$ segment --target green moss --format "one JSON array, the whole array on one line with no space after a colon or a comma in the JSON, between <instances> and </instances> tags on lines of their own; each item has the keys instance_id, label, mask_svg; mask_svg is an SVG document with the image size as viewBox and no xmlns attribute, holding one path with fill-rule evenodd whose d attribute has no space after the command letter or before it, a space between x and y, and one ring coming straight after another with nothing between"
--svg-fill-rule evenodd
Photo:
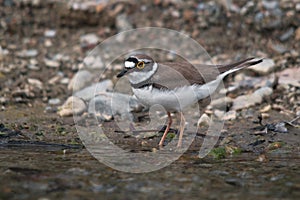
<instances>
[{"instance_id":1,"label":"green moss","mask_svg":"<svg viewBox=\"0 0 300 200\"><path fill-rule=\"evenodd\" d=\"M221 159L226 157L226 151L224 147L219 147L212 149L210 153L209 154L215 158L213 159Z\"/></svg>"},{"instance_id":2,"label":"green moss","mask_svg":"<svg viewBox=\"0 0 300 200\"><path fill-rule=\"evenodd\" d=\"M174 133L168 133L166 137L168 139L172 139L177 135Z\"/></svg>"}]
</instances>

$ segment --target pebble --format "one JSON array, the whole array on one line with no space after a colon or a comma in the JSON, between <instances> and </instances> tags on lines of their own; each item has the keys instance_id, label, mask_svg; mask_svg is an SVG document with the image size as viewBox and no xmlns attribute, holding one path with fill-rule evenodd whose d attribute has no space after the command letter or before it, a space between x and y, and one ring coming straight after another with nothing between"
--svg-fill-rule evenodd
<instances>
[{"instance_id":1,"label":"pebble","mask_svg":"<svg viewBox=\"0 0 300 200\"><path fill-rule=\"evenodd\" d=\"M299 41L300 39L300 27L298 27L295 32L295 40Z\"/></svg>"},{"instance_id":2,"label":"pebble","mask_svg":"<svg viewBox=\"0 0 300 200\"><path fill-rule=\"evenodd\" d=\"M262 3L263 7L267 9L268 10L273 10L278 8L279 6L279 2L274 0L274 1L267 0L263 0Z\"/></svg>"},{"instance_id":3,"label":"pebble","mask_svg":"<svg viewBox=\"0 0 300 200\"><path fill-rule=\"evenodd\" d=\"M225 111L216 109L217 110L213 110L215 111L213 112L216 117L221 120L232 120L236 119L237 115L237 112L233 110L226 112Z\"/></svg>"},{"instance_id":4,"label":"pebble","mask_svg":"<svg viewBox=\"0 0 300 200\"><path fill-rule=\"evenodd\" d=\"M6 49L2 49L1 44L0 46L0 62L4 57L5 56L9 54L9 51Z\"/></svg>"},{"instance_id":5,"label":"pebble","mask_svg":"<svg viewBox=\"0 0 300 200\"><path fill-rule=\"evenodd\" d=\"M2 104L6 104L8 101L9 100L4 97L0 97L0 103Z\"/></svg>"},{"instance_id":6,"label":"pebble","mask_svg":"<svg viewBox=\"0 0 300 200\"><path fill-rule=\"evenodd\" d=\"M262 118L262 119L266 119L270 117L271 116L267 113L263 113L261 114Z\"/></svg>"},{"instance_id":7,"label":"pebble","mask_svg":"<svg viewBox=\"0 0 300 200\"><path fill-rule=\"evenodd\" d=\"M219 119L223 119L223 118L225 115L225 111L216 109L215 111L214 109L214 115Z\"/></svg>"},{"instance_id":8,"label":"pebble","mask_svg":"<svg viewBox=\"0 0 300 200\"><path fill-rule=\"evenodd\" d=\"M281 35L279 39L283 42L288 40L292 35L293 37L293 35L295 31L296 30L292 27L288 29L285 33Z\"/></svg>"},{"instance_id":9,"label":"pebble","mask_svg":"<svg viewBox=\"0 0 300 200\"><path fill-rule=\"evenodd\" d=\"M261 155L259 155L256 160L256 161L261 162L266 162L267 161L267 157L263 154Z\"/></svg>"},{"instance_id":10,"label":"pebble","mask_svg":"<svg viewBox=\"0 0 300 200\"><path fill-rule=\"evenodd\" d=\"M99 95L91 99L89 103L88 111L90 114L94 114L95 116L99 117L99 119L106 121L111 119L116 115L120 115L122 119L132 119L133 117L131 113L132 112L136 112L141 111L143 107L138 101L138 100L131 96L125 94L117 93L111 93L107 92Z\"/></svg>"},{"instance_id":11,"label":"pebble","mask_svg":"<svg viewBox=\"0 0 300 200\"><path fill-rule=\"evenodd\" d=\"M236 87L237 88L245 87L248 88L254 88L265 87L265 86L269 87L273 87L276 82L276 78L273 74L271 72L269 76L264 76L256 77L248 76L240 74L239 74L235 77L239 77L242 79L233 79L236 81L233 83ZM232 91L227 91L230 92ZM241 75L243 76L240 76Z\"/></svg>"},{"instance_id":12,"label":"pebble","mask_svg":"<svg viewBox=\"0 0 300 200\"><path fill-rule=\"evenodd\" d=\"M58 72L57 75L56 75L48 80L48 83L52 85L56 84L63 78L64 74L62 72Z\"/></svg>"},{"instance_id":13,"label":"pebble","mask_svg":"<svg viewBox=\"0 0 300 200\"><path fill-rule=\"evenodd\" d=\"M104 69L105 66L100 56L89 56L85 57L83 61L84 65L87 69Z\"/></svg>"},{"instance_id":14,"label":"pebble","mask_svg":"<svg viewBox=\"0 0 300 200\"><path fill-rule=\"evenodd\" d=\"M251 94L239 96L235 99L234 98L233 103L232 110L239 110L253 106L262 102L264 97L269 96L273 93L273 89L269 87L262 87Z\"/></svg>"},{"instance_id":15,"label":"pebble","mask_svg":"<svg viewBox=\"0 0 300 200\"><path fill-rule=\"evenodd\" d=\"M90 34L82 35L80 38L80 43L82 48L89 48L93 47L97 45L99 41L99 39L97 35L93 33L88 33Z\"/></svg>"},{"instance_id":16,"label":"pebble","mask_svg":"<svg viewBox=\"0 0 300 200\"><path fill-rule=\"evenodd\" d=\"M44 62L47 67L56 68L60 67L60 62L58 61L46 58L44 58Z\"/></svg>"},{"instance_id":17,"label":"pebble","mask_svg":"<svg viewBox=\"0 0 300 200\"><path fill-rule=\"evenodd\" d=\"M14 99L18 102L23 102L23 98L22 97L32 98L35 97L35 94L28 89L19 89L19 88L11 92L12 96L17 98Z\"/></svg>"},{"instance_id":18,"label":"pebble","mask_svg":"<svg viewBox=\"0 0 300 200\"><path fill-rule=\"evenodd\" d=\"M53 30L49 29L51 30L47 30L44 32L44 36L47 37L52 38L56 36L56 30Z\"/></svg>"},{"instance_id":19,"label":"pebble","mask_svg":"<svg viewBox=\"0 0 300 200\"><path fill-rule=\"evenodd\" d=\"M271 42L270 44L269 42L269 46L271 50L279 54L282 54L287 52L288 50L284 45L280 44L276 44Z\"/></svg>"},{"instance_id":20,"label":"pebble","mask_svg":"<svg viewBox=\"0 0 300 200\"><path fill-rule=\"evenodd\" d=\"M86 105L83 100L77 97L71 96L66 101L59 109L58 113L59 115L64 117L66 116L79 115L83 113L86 109Z\"/></svg>"},{"instance_id":21,"label":"pebble","mask_svg":"<svg viewBox=\"0 0 300 200\"><path fill-rule=\"evenodd\" d=\"M222 119L225 120L235 120L237 117L237 112L235 110L231 110L227 112L226 112Z\"/></svg>"},{"instance_id":22,"label":"pebble","mask_svg":"<svg viewBox=\"0 0 300 200\"><path fill-rule=\"evenodd\" d=\"M28 78L27 80L29 84L34 86L40 89L43 89L43 84L40 80L36 79Z\"/></svg>"},{"instance_id":23,"label":"pebble","mask_svg":"<svg viewBox=\"0 0 300 200\"><path fill-rule=\"evenodd\" d=\"M260 113L265 113L270 111L271 109L271 105L268 105L266 106L261 109L260 108Z\"/></svg>"},{"instance_id":24,"label":"pebble","mask_svg":"<svg viewBox=\"0 0 300 200\"><path fill-rule=\"evenodd\" d=\"M93 74L86 70L80 70L75 74L69 83L68 88L68 90L73 90L73 92L74 92L78 91L82 89L92 82L93 76Z\"/></svg>"},{"instance_id":25,"label":"pebble","mask_svg":"<svg viewBox=\"0 0 300 200\"><path fill-rule=\"evenodd\" d=\"M49 39L45 39L44 43L45 47L49 47L53 46L53 44L51 40Z\"/></svg>"},{"instance_id":26,"label":"pebble","mask_svg":"<svg viewBox=\"0 0 300 200\"><path fill-rule=\"evenodd\" d=\"M296 10L299 11L300 11L300 2L296 4Z\"/></svg>"},{"instance_id":27,"label":"pebble","mask_svg":"<svg viewBox=\"0 0 300 200\"><path fill-rule=\"evenodd\" d=\"M23 50L16 53L17 56L21 58L29 58L36 57L38 55L38 51L35 49L31 49L27 50Z\"/></svg>"},{"instance_id":28,"label":"pebble","mask_svg":"<svg viewBox=\"0 0 300 200\"><path fill-rule=\"evenodd\" d=\"M210 126L211 122L211 119L205 112L199 119L197 123L197 126Z\"/></svg>"},{"instance_id":29,"label":"pebble","mask_svg":"<svg viewBox=\"0 0 300 200\"><path fill-rule=\"evenodd\" d=\"M222 98L211 101L210 106L213 108L224 110L225 109L229 106L229 107L231 106L233 101L232 98L228 97L223 97L225 98Z\"/></svg>"},{"instance_id":30,"label":"pebble","mask_svg":"<svg viewBox=\"0 0 300 200\"><path fill-rule=\"evenodd\" d=\"M62 78L60 81L60 83L65 85L69 84L70 80L71 79L64 77L66 78Z\"/></svg>"},{"instance_id":31,"label":"pebble","mask_svg":"<svg viewBox=\"0 0 300 200\"><path fill-rule=\"evenodd\" d=\"M279 84L286 85L292 85L296 87L300 87L300 68L296 67L297 68L288 68L276 74L279 76Z\"/></svg>"},{"instance_id":32,"label":"pebble","mask_svg":"<svg viewBox=\"0 0 300 200\"><path fill-rule=\"evenodd\" d=\"M255 5L253 1L247 1L246 5L241 8L240 12L243 16L244 15L247 13L249 13L247 12L255 6Z\"/></svg>"},{"instance_id":33,"label":"pebble","mask_svg":"<svg viewBox=\"0 0 300 200\"><path fill-rule=\"evenodd\" d=\"M57 98L53 98L55 99L50 99L48 100L48 104L53 105L57 105L61 103L61 100Z\"/></svg>"},{"instance_id":34,"label":"pebble","mask_svg":"<svg viewBox=\"0 0 300 200\"><path fill-rule=\"evenodd\" d=\"M88 101L92 99L94 97L101 93L107 92L108 91L112 91L113 87L113 82L110 80L105 80L98 83L94 84L83 89L74 93L74 96L78 97L86 101Z\"/></svg>"},{"instance_id":35,"label":"pebble","mask_svg":"<svg viewBox=\"0 0 300 200\"><path fill-rule=\"evenodd\" d=\"M249 69L261 75L265 75L268 74L274 70L275 66L275 61L274 63L273 59L264 59L263 62L260 63L256 65L249 67Z\"/></svg>"}]
</instances>

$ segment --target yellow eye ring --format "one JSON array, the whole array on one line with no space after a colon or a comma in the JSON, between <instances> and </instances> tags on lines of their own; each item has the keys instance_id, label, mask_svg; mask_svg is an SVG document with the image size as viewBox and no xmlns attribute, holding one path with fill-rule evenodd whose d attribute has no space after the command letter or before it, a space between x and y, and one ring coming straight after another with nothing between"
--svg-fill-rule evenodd
<instances>
[{"instance_id":1,"label":"yellow eye ring","mask_svg":"<svg viewBox=\"0 0 300 200\"><path fill-rule=\"evenodd\" d=\"M136 67L139 69L143 69L145 67L145 63L142 61L141 61L137 63Z\"/></svg>"}]
</instances>

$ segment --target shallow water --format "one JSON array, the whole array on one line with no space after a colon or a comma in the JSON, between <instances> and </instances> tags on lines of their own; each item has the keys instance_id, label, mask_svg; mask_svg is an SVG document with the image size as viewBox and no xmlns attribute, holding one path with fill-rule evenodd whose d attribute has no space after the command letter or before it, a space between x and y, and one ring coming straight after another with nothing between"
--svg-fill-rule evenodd
<instances>
[{"instance_id":1,"label":"shallow water","mask_svg":"<svg viewBox=\"0 0 300 200\"><path fill-rule=\"evenodd\" d=\"M77 149L71 148L63 150L65 148L39 146L39 147L29 146L25 147L18 147L0 147L0 171L1 175L0 184L0 199L40 199L44 197L50 199L90 199L94 198L101 199L163 199L167 198L178 199L188 198L195 199L251 199L255 198L262 199L299 199L300 193L300 178L299 174L300 164L300 156L296 155L269 153L266 162L256 162L257 155L244 153L227 159L215 160L208 158L200 159L192 152L188 152L170 166L154 172L141 174L133 174L116 171L95 160L85 149Z\"/></svg>"}]
</instances>

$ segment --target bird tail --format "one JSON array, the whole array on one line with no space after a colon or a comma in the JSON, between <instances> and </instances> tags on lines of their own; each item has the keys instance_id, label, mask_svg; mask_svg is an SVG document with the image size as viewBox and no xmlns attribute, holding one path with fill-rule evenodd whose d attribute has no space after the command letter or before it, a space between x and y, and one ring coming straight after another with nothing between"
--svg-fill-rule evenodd
<instances>
[{"instance_id":1,"label":"bird tail","mask_svg":"<svg viewBox=\"0 0 300 200\"><path fill-rule=\"evenodd\" d=\"M255 65L262 62L263 60L263 58L259 59L252 57L253 58L248 58L244 60L229 64L221 65L217 65L217 67L220 73L222 73L230 70L232 71L236 71L240 69Z\"/></svg>"}]
</instances>

